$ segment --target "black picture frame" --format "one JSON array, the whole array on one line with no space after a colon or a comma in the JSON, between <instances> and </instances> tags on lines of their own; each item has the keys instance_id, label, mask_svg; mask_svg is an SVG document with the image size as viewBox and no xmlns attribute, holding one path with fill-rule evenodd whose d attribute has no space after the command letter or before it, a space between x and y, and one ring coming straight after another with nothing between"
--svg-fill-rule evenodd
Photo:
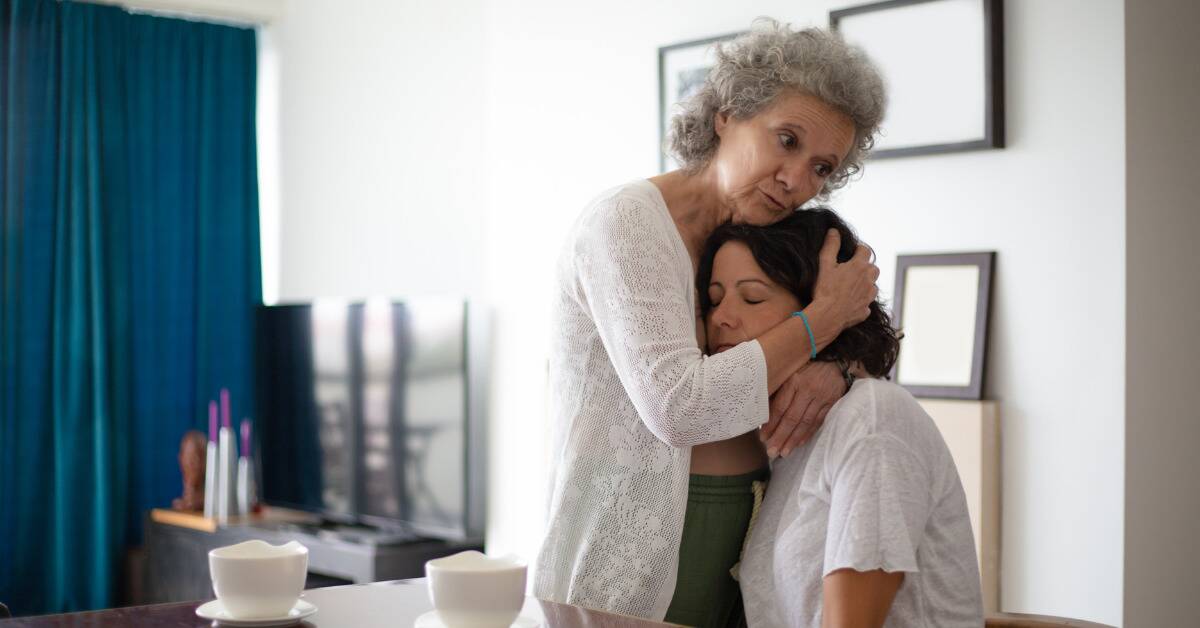
<instances>
[{"instance_id":1,"label":"black picture frame","mask_svg":"<svg viewBox=\"0 0 1200 628\"><path fill-rule=\"evenodd\" d=\"M990 308L996 252L984 252L908 255L899 255L897 259L892 324L906 335L901 341L901 357L892 370L892 379L918 397L979 400L983 399L990 319ZM903 367L906 349L915 350L914 342L929 342L929 338L916 337L905 331L905 304L913 299L928 298L928 295L907 294L909 283L907 279L910 269L936 267L958 267L973 266L978 268L978 277L975 289L973 332L969 340L971 344L968 382L964 385L956 385L939 382L922 381L918 378L907 377ZM937 341L946 342L947 338L938 338Z\"/></svg>"},{"instance_id":2,"label":"black picture frame","mask_svg":"<svg viewBox=\"0 0 1200 628\"><path fill-rule=\"evenodd\" d=\"M1003 0L978 0L982 5L982 40L984 48L983 85L978 87L983 90L983 131L981 136L965 138L960 141L940 142L892 147L881 147L871 152L869 159L881 159L1004 148L1006 144L1005 105L1004 34ZM846 20L867 13L886 11L923 3L944 2L949 0L887 0L831 11L829 15L830 28L837 32ZM871 54L870 42L850 42L861 45ZM897 37L915 37L918 33L904 32Z\"/></svg>"},{"instance_id":3,"label":"black picture frame","mask_svg":"<svg viewBox=\"0 0 1200 628\"><path fill-rule=\"evenodd\" d=\"M731 40L745 33L747 31L738 31L715 36L672 44L658 48L658 90L659 94L658 111L658 145L659 171L666 173L670 159L666 146L668 126L672 108L680 101L679 94L668 94L668 72L679 69L668 67L672 59L681 53L702 52L713 47L717 43ZM701 66L688 66L693 70L701 69Z\"/></svg>"}]
</instances>

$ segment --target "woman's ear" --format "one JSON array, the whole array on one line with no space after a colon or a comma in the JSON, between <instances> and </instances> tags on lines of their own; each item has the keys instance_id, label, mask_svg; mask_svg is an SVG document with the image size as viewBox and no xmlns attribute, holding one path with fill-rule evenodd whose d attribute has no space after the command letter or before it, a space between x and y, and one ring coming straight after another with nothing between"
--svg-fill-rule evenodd
<instances>
[{"instance_id":1,"label":"woman's ear","mask_svg":"<svg viewBox=\"0 0 1200 628\"><path fill-rule=\"evenodd\" d=\"M714 126L715 134L719 137L721 137L724 130L727 126L729 121L729 116L728 112L719 111L714 116Z\"/></svg>"}]
</instances>

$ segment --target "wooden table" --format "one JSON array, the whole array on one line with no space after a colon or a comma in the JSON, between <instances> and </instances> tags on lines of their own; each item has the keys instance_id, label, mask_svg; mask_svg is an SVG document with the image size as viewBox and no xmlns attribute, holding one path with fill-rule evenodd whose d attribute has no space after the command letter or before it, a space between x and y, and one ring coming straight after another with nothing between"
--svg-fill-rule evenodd
<instances>
[{"instance_id":1,"label":"wooden table","mask_svg":"<svg viewBox=\"0 0 1200 628\"><path fill-rule=\"evenodd\" d=\"M338 586L305 591L303 598L318 607L318 612L300 625L304 628L410 628L419 616L432 609L424 578L357 585ZM66 628L121 626L156 628L207 628L213 624L195 615L195 610L202 602L190 602L121 608L99 611L18 618L0 621L0 628ZM546 628L651 628L671 625L663 623L628 617L567 605L527 598L522 614L540 619Z\"/></svg>"}]
</instances>

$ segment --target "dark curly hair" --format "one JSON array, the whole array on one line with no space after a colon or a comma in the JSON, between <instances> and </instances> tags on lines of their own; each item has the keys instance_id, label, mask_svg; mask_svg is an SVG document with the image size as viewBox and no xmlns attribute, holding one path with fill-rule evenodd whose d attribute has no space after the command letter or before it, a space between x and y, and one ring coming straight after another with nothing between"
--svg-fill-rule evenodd
<instances>
[{"instance_id":1,"label":"dark curly hair","mask_svg":"<svg viewBox=\"0 0 1200 628\"><path fill-rule=\"evenodd\" d=\"M757 226L726 224L718 228L707 240L699 265L697 284L702 313L707 317L713 306L708 294L715 255L724 244L731 241L739 241L747 246L766 275L795 295L804 308L811 302L819 268L819 255L828 229L837 229L842 237L837 260L844 263L853 256L860 242L850 227L832 210L824 207L795 211L783 220L768 226ZM873 377L887 377L898 357L900 334L894 329L881 301L870 303L870 314L864 321L845 330L816 356L819 361L857 362Z\"/></svg>"}]
</instances>

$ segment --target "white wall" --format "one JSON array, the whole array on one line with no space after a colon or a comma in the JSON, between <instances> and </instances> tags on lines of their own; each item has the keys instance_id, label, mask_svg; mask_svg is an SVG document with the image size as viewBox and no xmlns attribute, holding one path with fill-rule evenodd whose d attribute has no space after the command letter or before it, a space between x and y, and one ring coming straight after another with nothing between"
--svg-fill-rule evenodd
<instances>
[{"instance_id":1,"label":"white wall","mask_svg":"<svg viewBox=\"0 0 1200 628\"><path fill-rule=\"evenodd\" d=\"M540 535L544 499L545 359L549 272L565 229L587 200L605 187L656 172L657 46L743 29L759 14L803 24L824 24L828 9L858 2L694 2L688 4L617 0L600 5L543 0L515 3L481 0L416 21L406 12L433 12L409 2L372 12L366 25L363 10L294 0L281 27L283 149L281 294L284 299L330 294L409 293L448 288L486 294L497 313L497 356L493 372L490 549L533 555ZM881 255L882 284L889 293L896 253L998 250L988 395L1000 401L1004 438L1002 608L1121 623L1124 417L1124 117L1123 14L1120 0L1007 1L1009 148L1001 151L869 163L864 177L833 201ZM412 38L463 42L449 61L415 84L393 68L414 66ZM428 200L446 185L453 200L446 214L430 214ZM428 84L455 96L429 107ZM451 227L477 223L483 230L460 236ZM382 101L347 96L367 91L387 95ZM410 137L399 140L414 119L423 126ZM462 254L457 263L431 247ZM443 152L429 160L419 147Z\"/></svg>"},{"instance_id":2,"label":"white wall","mask_svg":"<svg viewBox=\"0 0 1200 628\"><path fill-rule=\"evenodd\" d=\"M434 2L377 2L369 0L291 0L282 17L265 29L265 42L275 48L279 65L280 202L280 299L286 301L322 296L343 296L474 293L481 288L482 194L484 179L482 136L483 50L482 0Z\"/></svg>"},{"instance_id":3,"label":"white wall","mask_svg":"<svg viewBox=\"0 0 1200 628\"><path fill-rule=\"evenodd\" d=\"M1200 24L1200 5L1186 0L1126 0L1126 20L1128 144L1127 190L1128 328L1125 537L1124 612L1126 627L1195 625L1200 614L1200 596L1196 596L1196 565L1200 563L1200 545L1195 538L1200 517L1200 493L1194 484L1199 476L1200 412L1195 405L1195 361L1200 352L1200 334L1196 330L1200 300L1197 290L1200 261L1195 249L1196 234L1200 233L1200 207L1194 190L1195 148L1200 142L1200 68L1195 62L1200 53L1195 27Z\"/></svg>"}]
</instances>

